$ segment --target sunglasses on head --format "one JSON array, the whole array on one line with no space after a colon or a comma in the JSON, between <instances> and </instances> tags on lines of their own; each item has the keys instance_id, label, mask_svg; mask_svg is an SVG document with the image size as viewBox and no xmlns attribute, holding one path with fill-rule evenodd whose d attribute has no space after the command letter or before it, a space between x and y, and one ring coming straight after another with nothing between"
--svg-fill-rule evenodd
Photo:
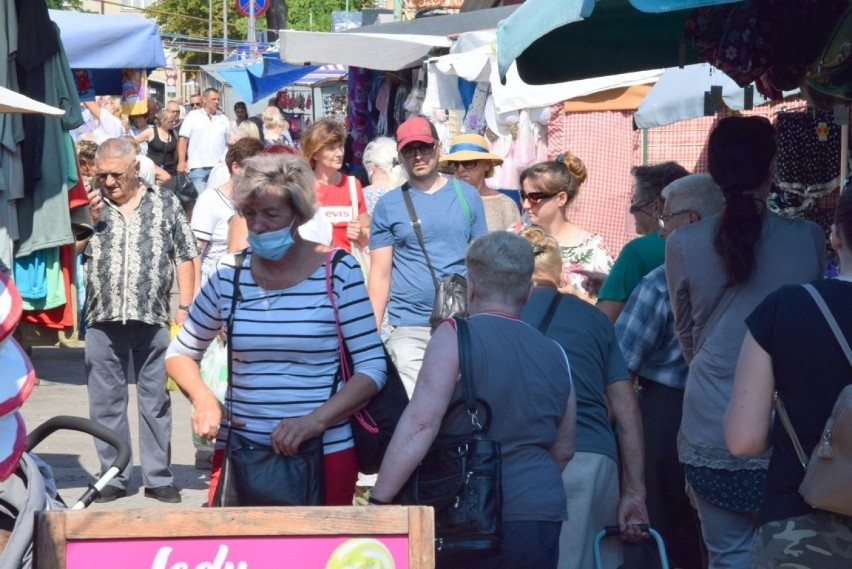
<instances>
[{"instance_id":1,"label":"sunglasses on head","mask_svg":"<svg viewBox=\"0 0 852 569\"><path fill-rule=\"evenodd\" d=\"M447 164L450 169L455 170L459 168L460 166L467 170L474 168L479 164L479 160L465 160L463 161L449 161Z\"/></svg>"},{"instance_id":2,"label":"sunglasses on head","mask_svg":"<svg viewBox=\"0 0 852 569\"><path fill-rule=\"evenodd\" d=\"M434 152L437 144L425 145L412 144L407 146L400 150L400 154L405 158L413 158L418 152L422 157L431 156Z\"/></svg>"},{"instance_id":3,"label":"sunglasses on head","mask_svg":"<svg viewBox=\"0 0 852 569\"><path fill-rule=\"evenodd\" d=\"M537 206L541 202L556 196L558 193L554 194L550 194L542 192L527 192L521 191L521 198L522 204L525 200L529 202L531 206Z\"/></svg>"}]
</instances>

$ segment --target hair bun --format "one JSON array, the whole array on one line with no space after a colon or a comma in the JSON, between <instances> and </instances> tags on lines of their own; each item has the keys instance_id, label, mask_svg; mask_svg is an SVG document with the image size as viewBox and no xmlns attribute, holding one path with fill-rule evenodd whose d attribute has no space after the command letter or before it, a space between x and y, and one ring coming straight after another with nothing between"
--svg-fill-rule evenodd
<instances>
[{"instance_id":1,"label":"hair bun","mask_svg":"<svg viewBox=\"0 0 852 569\"><path fill-rule=\"evenodd\" d=\"M568 151L565 151L557 157L557 161L565 165L569 170L577 179L579 184L581 184L587 179L587 170L582 160Z\"/></svg>"}]
</instances>

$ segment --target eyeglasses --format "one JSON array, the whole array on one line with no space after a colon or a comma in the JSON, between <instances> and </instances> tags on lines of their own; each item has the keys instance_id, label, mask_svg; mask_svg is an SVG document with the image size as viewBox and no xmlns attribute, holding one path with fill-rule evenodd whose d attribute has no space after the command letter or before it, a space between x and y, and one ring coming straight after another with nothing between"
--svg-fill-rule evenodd
<instances>
[{"instance_id":1,"label":"eyeglasses","mask_svg":"<svg viewBox=\"0 0 852 569\"><path fill-rule=\"evenodd\" d=\"M436 144L428 145L409 145L400 150L400 154L405 158L412 158L418 153L424 157L431 156L434 152L436 148Z\"/></svg>"},{"instance_id":2,"label":"eyeglasses","mask_svg":"<svg viewBox=\"0 0 852 569\"><path fill-rule=\"evenodd\" d=\"M192 108L200 108L202 107L202 103L200 102L191 102L190 104Z\"/></svg>"},{"instance_id":3,"label":"eyeglasses","mask_svg":"<svg viewBox=\"0 0 852 569\"><path fill-rule=\"evenodd\" d=\"M549 199L555 197L559 193L553 194L549 194L542 192L529 192L529 193L521 191L521 202L528 201L531 206L535 207L541 202Z\"/></svg>"},{"instance_id":4,"label":"eyeglasses","mask_svg":"<svg viewBox=\"0 0 852 569\"><path fill-rule=\"evenodd\" d=\"M635 214L640 212L645 213L648 215L653 215L643 210L644 208L656 201L656 198L645 202L637 203L632 203L629 207L629 214Z\"/></svg>"},{"instance_id":5,"label":"eyeglasses","mask_svg":"<svg viewBox=\"0 0 852 569\"><path fill-rule=\"evenodd\" d=\"M673 218L680 215L691 213L693 210L684 209L676 212L672 212L668 214L661 215L658 219L659 228L662 230L667 230L667 225L671 220Z\"/></svg>"},{"instance_id":6,"label":"eyeglasses","mask_svg":"<svg viewBox=\"0 0 852 569\"><path fill-rule=\"evenodd\" d=\"M447 163L449 168L452 170L456 170L460 167L463 167L466 171L475 168L479 164L479 160L466 160L464 161L450 161Z\"/></svg>"}]
</instances>

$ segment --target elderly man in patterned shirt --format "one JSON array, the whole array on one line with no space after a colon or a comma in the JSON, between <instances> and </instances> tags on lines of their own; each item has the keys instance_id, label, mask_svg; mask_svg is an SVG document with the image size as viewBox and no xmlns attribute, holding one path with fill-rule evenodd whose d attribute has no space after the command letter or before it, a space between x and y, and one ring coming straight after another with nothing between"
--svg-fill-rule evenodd
<instances>
[{"instance_id":1,"label":"elderly man in patterned shirt","mask_svg":"<svg viewBox=\"0 0 852 569\"><path fill-rule=\"evenodd\" d=\"M169 344L170 292L176 272L180 307L175 319L179 324L185 317L194 289L193 260L198 254L193 234L175 195L156 186L147 186L139 176L139 166L132 143L122 139L109 139L99 146L95 157L96 181L88 196L95 230L84 253L88 329L85 350L90 413L92 419L110 429L130 444L130 435L127 417L127 383L131 353L136 378L139 419L140 458L145 496L164 502L178 503L182 498L173 483L170 459L170 447L172 420L170 399L165 387L164 355ZM102 491L97 501L106 502L126 496L132 464ZM96 447L102 471L106 471L116 456L116 450L97 440Z\"/></svg>"},{"instance_id":2,"label":"elderly man in patterned shirt","mask_svg":"<svg viewBox=\"0 0 852 569\"><path fill-rule=\"evenodd\" d=\"M702 567L700 553L702 544L698 531L696 515L685 493L684 469L677 459L676 439L681 420L684 392L688 369L674 330L674 318L669 298L664 265L651 271L636 286L615 323L617 336L628 368L636 378L641 388L639 403L644 428L646 500L651 525L661 533L666 542L671 566L689 569ZM694 174L677 179L663 189L664 206L659 220L660 236L665 237L680 227L717 214L722 210L723 199L721 192L708 174Z\"/></svg>"}]
</instances>

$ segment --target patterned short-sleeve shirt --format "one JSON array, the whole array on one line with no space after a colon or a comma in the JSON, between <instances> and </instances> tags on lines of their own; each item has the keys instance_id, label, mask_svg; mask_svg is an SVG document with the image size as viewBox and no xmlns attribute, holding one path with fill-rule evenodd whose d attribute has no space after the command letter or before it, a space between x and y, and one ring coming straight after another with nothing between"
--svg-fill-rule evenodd
<instances>
[{"instance_id":1,"label":"patterned short-sleeve shirt","mask_svg":"<svg viewBox=\"0 0 852 569\"><path fill-rule=\"evenodd\" d=\"M198 254L195 238L176 197L171 191L154 186L143 188L145 193L130 218L126 219L112 203L106 200L100 221L84 253L87 310L86 321L88 325L100 322L125 322L129 320L166 326L170 318L170 293L174 277L174 265L193 260Z\"/></svg>"}]
</instances>

